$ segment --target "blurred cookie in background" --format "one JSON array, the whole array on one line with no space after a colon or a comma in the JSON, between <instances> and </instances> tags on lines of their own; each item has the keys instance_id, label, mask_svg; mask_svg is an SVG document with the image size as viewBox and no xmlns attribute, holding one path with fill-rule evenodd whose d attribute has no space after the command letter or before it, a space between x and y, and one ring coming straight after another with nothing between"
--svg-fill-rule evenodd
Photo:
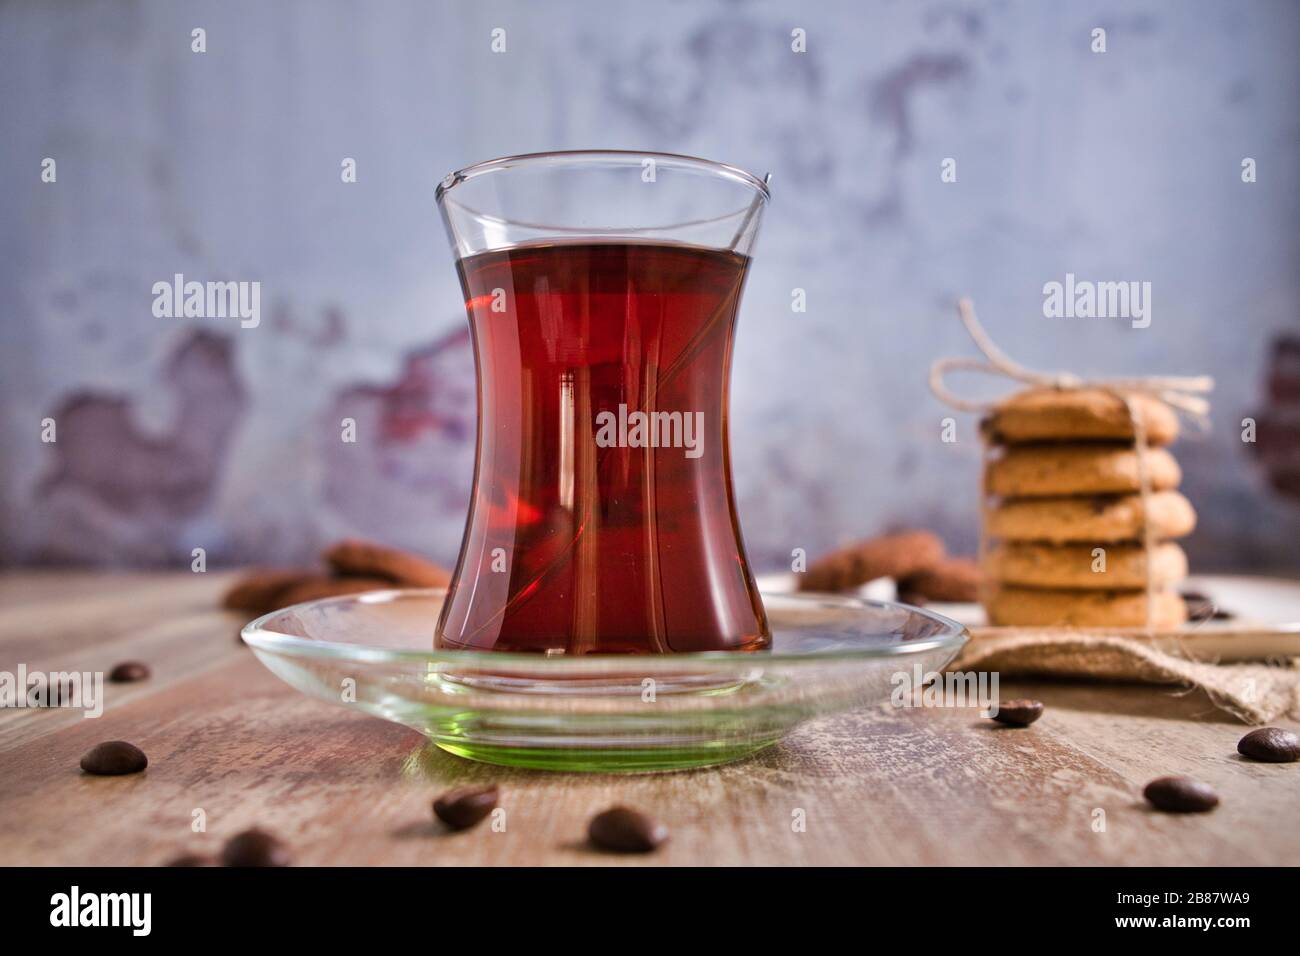
<instances>
[{"instance_id":1,"label":"blurred cookie in background","mask_svg":"<svg viewBox=\"0 0 1300 956\"><path fill-rule=\"evenodd\" d=\"M799 579L799 590L829 592L849 590L876 578L889 577L900 580L934 569L945 558L945 549L941 540L933 532L917 529L910 529L864 539L845 546L815 561Z\"/></svg>"},{"instance_id":2,"label":"blurred cookie in background","mask_svg":"<svg viewBox=\"0 0 1300 956\"><path fill-rule=\"evenodd\" d=\"M1300 501L1300 336L1292 334L1277 335L1273 340L1265 387L1265 406L1254 416L1256 423L1255 441L1248 445L1261 462L1270 487L1286 497Z\"/></svg>"}]
</instances>

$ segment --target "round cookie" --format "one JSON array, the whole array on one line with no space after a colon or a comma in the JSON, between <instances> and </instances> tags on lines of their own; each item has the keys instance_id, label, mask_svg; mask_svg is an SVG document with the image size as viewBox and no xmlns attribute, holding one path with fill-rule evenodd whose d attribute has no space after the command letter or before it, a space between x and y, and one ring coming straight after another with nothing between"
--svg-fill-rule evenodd
<instances>
[{"instance_id":1,"label":"round cookie","mask_svg":"<svg viewBox=\"0 0 1300 956\"><path fill-rule=\"evenodd\" d=\"M990 624L996 626L1109 628L1147 628L1147 594L1143 591L1098 591L1001 587L987 599L986 608ZM1153 594L1151 627L1156 630L1174 630L1186 623L1186 609L1181 596L1174 591L1158 591Z\"/></svg>"},{"instance_id":2,"label":"round cookie","mask_svg":"<svg viewBox=\"0 0 1300 956\"><path fill-rule=\"evenodd\" d=\"M413 553L358 539L346 539L336 543L324 552L324 560L339 574L381 578L394 583L414 587L446 587L451 577L447 570Z\"/></svg>"},{"instance_id":3,"label":"round cookie","mask_svg":"<svg viewBox=\"0 0 1300 956\"><path fill-rule=\"evenodd\" d=\"M840 549L814 562L800 578L800 591L838 591L854 587L879 577L905 578L927 570L938 564L944 558L944 546L936 535L923 529L888 534L864 540Z\"/></svg>"},{"instance_id":4,"label":"round cookie","mask_svg":"<svg viewBox=\"0 0 1300 956\"><path fill-rule=\"evenodd\" d=\"M318 575L293 585L279 595L280 606L288 606L299 603L333 597L362 593L369 591L390 589L394 586L391 580L374 577L329 577L325 575Z\"/></svg>"},{"instance_id":5,"label":"round cookie","mask_svg":"<svg viewBox=\"0 0 1300 956\"><path fill-rule=\"evenodd\" d=\"M1060 542L1108 542L1141 540L1144 532L1142 497L1138 494L1116 496L1066 497L1004 500L989 511L986 521L988 534L1003 539ZM1189 501L1176 490L1151 493L1145 513L1154 537L1161 540L1181 537L1191 532L1196 525L1196 515Z\"/></svg>"},{"instance_id":6,"label":"round cookie","mask_svg":"<svg viewBox=\"0 0 1300 956\"><path fill-rule=\"evenodd\" d=\"M1040 388L1021 392L1001 402L986 420L984 427L994 441L1007 444L1046 441L1102 441L1135 440L1136 434L1128 407L1119 396L1101 389L1064 389ZM1179 434L1179 421L1173 410L1161 400L1142 393L1130 393L1128 397L1134 414L1144 427L1148 446L1160 446L1173 442Z\"/></svg>"},{"instance_id":7,"label":"round cookie","mask_svg":"<svg viewBox=\"0 0 1300 956\"><path fill-rule=\"evenodd\" d=\"M986 474L986 491L1007 498L1120 493L1140 491L1137 449L1130 446L1108 444L1014 445L988 464ZM1181 480L1181 471L1175 459L1165 449L1149 449L1145 455L1151 491L1176 489Z\"/></svg>"},{"instance_id":8,"label":"round cookie","mask_svg":"<svg viewBox=\"0 0 1300 956\"><path fill-rule=\"evenodd\" d=\"M1006 542L993 547L986 556L986 570L991 580L1024 587L1116 590L1146 588L1148 563L1144 547L1134 543L1111 544L1104 547L1097 544L1050 544L1026 542ZM1177 544L1163 543L1153 547L1150 565L1151 579L1157 588L1186 578L1188 568L1186 555ZM1093 568L1102 564L1102 556L1092 553L1099 548L1104 551L1104 571Z\"/></svg>"},{"instance_id":9,"label":"round cookie","mask_svg":"<svg viewBox=\"0 0 1300 956\"><path fill-rule=\"evenodd\" d=\"M225 608L253 613L260 615L287 605L280 597L290 588L316 578L319 573L310 570L285 568L255 568L231 585L223 597L222 603Z\"/></svg>"},{"instance_id":10,"label":"round cookie","mask_svg":"<svg viewBox=\"0 0 1300 956\"><path fill-rule=\"evenodd\" d=\"M926 600L944 602L974 602L979 600L979 590L983 575L977 562L973 558L955 557L944 559L931 568L898 581L899 600L904 600L903 595L916 596Z\"/></svg>"}]
</instances>

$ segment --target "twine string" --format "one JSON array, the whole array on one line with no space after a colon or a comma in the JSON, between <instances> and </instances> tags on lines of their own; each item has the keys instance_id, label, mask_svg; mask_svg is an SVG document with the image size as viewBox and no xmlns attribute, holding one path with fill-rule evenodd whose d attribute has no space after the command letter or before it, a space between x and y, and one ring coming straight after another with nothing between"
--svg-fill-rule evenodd
<instances>
[{"instance_id":1,"label":"twine string","mask_svg":"<svg viewBox=\"0 0 1300 956\"><path fill-rule=\"evenodd\" d=\"M1214 379L1209 376L1150 376L1088 380L1068 372L1044 373L1030 369L1014 361L999 348L979 322L972 301L964 297L958 304L958 313L965 328L983 355L985 360L957 357L940 359L932 364L929 377L930 390L939 400L958 410L974 412L990 411L998 403L993 400L981 401L962 398L948 389L944 382L946 374L953 371L972 371L1010 379L1026 385L1070 390L1097 388L1116 393L1142 393L1158 399L1186 415L1200 427L1208 427L1209 401L1201 396L1214 389Z\"/></svg>"},{"instance_id":2,"label":"twine string","mask_svg":"<svg viewBox=\"0 0 1300 956\"><path fill-rule=\"evenodd\" d=\"M1154 562L1155 543L1150 516L1150 502L1152 490L1147 458L1149 448L1145 422L1138 413L1130 396L1116 393L1118 398L1123 401L1134 431L1136 460L1141 508L1141 530L1145 564L1144 583L1145 612L1144 617L1145 630L1149 633L1154 632L1154 603L1155 599Z\"/></svg>"}]
</instances>

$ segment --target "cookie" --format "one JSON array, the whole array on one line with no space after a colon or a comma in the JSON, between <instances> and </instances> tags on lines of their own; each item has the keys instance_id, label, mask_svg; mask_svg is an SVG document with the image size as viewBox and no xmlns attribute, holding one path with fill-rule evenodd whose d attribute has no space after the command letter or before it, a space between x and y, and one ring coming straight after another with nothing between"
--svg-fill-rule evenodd
<instances>
[{"instance_id":1,"label":"cookie","mask_svg":"<svg viewBox=\"0 0 1300 956\"><path fill-rule=\"evenodd\" d=\"M315 575L308 579L297 583L288 588L279 595L279 607L286 607L298 603L377 590L391 589L394 585L392 581L384 578L355 576L347 577L331 577L324 575Z\"/></svg>"},{"instance_id":2,"label":"cookie","mask_svg":"<svg viewBox=\"0 0 1300 956\"><path fill-rule=\"evenodd\" d=\"M928 531L912 530L888 534L860 541L825 556L812 564L800 578L800 589L808 591L838 591L854 587L879 577L905 578L927 570L938 564L944 557L944 546L938 537Z\"/></svg>"},{"instance_id":3,"label":"cookie","mask_svg":"<svg viewBox=\"0 0 1300 956\"><path fill-rule=\"evenodd\" d=\"M995 442L1007 444L1049 441L1132 441L1136 437L1133 422L1125 402L1115 394L1099 389L1062 390L1043 388L1021 392L1000 403L984 422L985 431ZM1144 427L1148 446L1161 446L1173 442L1179 434L1179 421L1173 410L1159 399L1140 393L1129 393L1133 413Z\"/></svg>"},{"instance_id":4,"label":"cookie","mask_svg":"<svg viewBox=\"0 0 1300 956\"><path fill-rule=\"evenodd\" d=\"M258 568L249 572L234 583L226 592L222 600L222 606L228 609L249 612L258 616L286 605L279 598L290 587L316 577L317 573L309 570L278 568Z\"/></svg>"},{"instance_id":5,"label":"cookie","mask_svg":"<svg viewBox=\"0 0 1300 956\"><path fill-rule=\"evenodd\" d=\"M324 552L324 559L338 574L381 578L392 584L414 587L446 587L452 575L445 569L413 553L358 539L345 539L335 544Z\"/></svg>"},{"instance_id":6,"label":"cookie","mask_svg":"<svg viewBox=\"0 0 1300 956\"><path fill-rule=\"evenodd\" d=\"M903 579L897 584L900 601L906 595L918 597L924 600L947 602L978 602L982 572L977 562L973 558L954 557L943 559L931 568ZM906 603L916 603L909 598Z\"/></svg>"},{"instance_id":7,"label":"cookie","mask_svg":"<svg viewBox=\"0 0 1300 956\"><path fill-rule=\"evenodd\" d=\"M1003 539L1060 542L1092 542L1141 541L1144 531L1142 496L1138 494L1111 496L1007 499L992 508L987 516L986 525L989 535ZM1151 493L1145 513L1154 537L1160 540L1182 537L1191 532L1196 525L1196 515L1189 501L1176 490Z\"/></svg>"},{"instance_id":8,"label":"cookie","mask_svg":"<svg viewBox=\"0 0 1300 956\"><path fill-rule=\"evenodd\" d=\"M1074 544L1050 544L1026 542L1006 542L993 547L986 556L986 570L991 580L1026 587L1098 589L1110 590L1146 588L1148 563L1144 546L1134 543L1121 543L1102 546L1094 543ZM1158 587L1186 578L1188 568L1186 555L1177 544L1164 543L1154 546L1149 566L1153 582ZM1094 555L1099 550L1105 554Z\"/></svg>"},{"instance_id":9,"label":"cookie","mask_svg":"<svg viewBox=\"0 0 1300 956\"><path fill-rule=\"evenodd\" d=\"M1040 589L1001 587L987 599L986 608L990 624L997 626L1052 627L1147 628L1147 594L1143 591L1119 591ZM1175 630L1187 622L1183 599L1174 591L1158 591L1153 594L1151 627L1156 630Z\"/></svg>"},{"instance_id":10,"label":"cookie","mask_svg":"<svg viewBox=\"0 0 1300 956\"><path fill-rule=\"evenodd\" d=\"M989 493L1008 498L1140 492L1138 451L1130 446L1107 444L1014 445L987 465L986 488ZM1152 492L1175 489L1181 481L1181 471L1175 459L1165 449L1149 449L1146 453L1146 463Z\"/></svg>"}]
</instances>

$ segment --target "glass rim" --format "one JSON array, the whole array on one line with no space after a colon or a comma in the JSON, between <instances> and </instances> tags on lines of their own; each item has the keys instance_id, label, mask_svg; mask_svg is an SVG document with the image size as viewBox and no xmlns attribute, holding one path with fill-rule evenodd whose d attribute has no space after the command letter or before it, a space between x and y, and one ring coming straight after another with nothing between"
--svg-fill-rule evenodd
<instances>
[{"instance_id":1,"label":"glass rim","mask_svg":"<svg viewBox=\"0 0 1300 956\"><path fill-rule=\"evenodd\" d=\"M631 158L662 160L675 166L689 168L718 175L754 190L766 204L771 198L768 182L770 173L762 179L739 167L690 155L655 151L600 149L581 149L537 152L504 156L478 162L449 173L442 178L435 192L435 199L440 205L447 194L460 184L488 173L528 166L540 166L555 160L602 160L611 162Z\"/></svg>"}]
</instances>

